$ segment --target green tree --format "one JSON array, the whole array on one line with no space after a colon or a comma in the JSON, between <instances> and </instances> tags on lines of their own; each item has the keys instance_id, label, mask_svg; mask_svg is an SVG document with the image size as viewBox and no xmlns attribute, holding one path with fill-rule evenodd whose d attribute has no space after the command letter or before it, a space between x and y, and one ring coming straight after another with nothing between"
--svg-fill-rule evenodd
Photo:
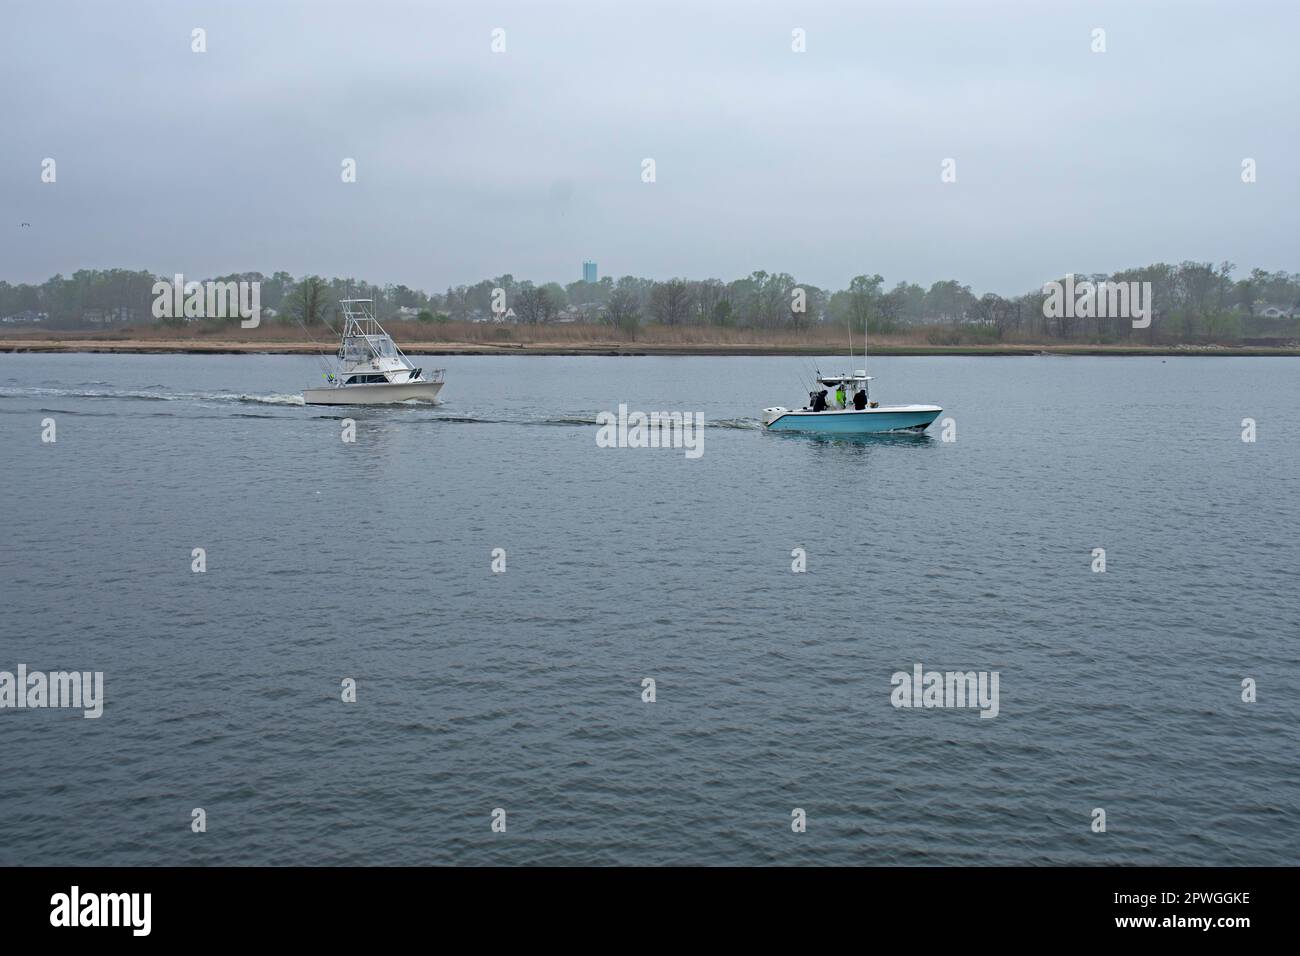
<instances>
[{"instance_id":1,"label":"green tree","mask_svg":"<svg viewBox=\"0 0 1300 956\"><path fill-rule=\"evenodd\" d=\"M309 275L300 280L294 292L292 309L295 319L309 327L324 324L328 310L327 297L328 284L321 277Z\"/></svg>"}]
</instances>

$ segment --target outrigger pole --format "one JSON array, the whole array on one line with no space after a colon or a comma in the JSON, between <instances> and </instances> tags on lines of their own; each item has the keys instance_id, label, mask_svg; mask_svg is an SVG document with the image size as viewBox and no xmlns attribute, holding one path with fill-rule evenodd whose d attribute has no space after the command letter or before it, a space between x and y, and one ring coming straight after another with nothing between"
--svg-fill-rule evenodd
<instances>
[{"instance_id":1,"label":"outrigger pole","mask_svg":"<svg viewBox=\"0 0 1300 956\"><path fill-rule=\"evenodd\" d=\"M852 343L852 336L851 317L846 323L846 327L848 331L850 358L850 370L852 370L854 359L854 355ZM864 344L864 350L865 348L865 342Z\"/></svg>"}]
</instances>

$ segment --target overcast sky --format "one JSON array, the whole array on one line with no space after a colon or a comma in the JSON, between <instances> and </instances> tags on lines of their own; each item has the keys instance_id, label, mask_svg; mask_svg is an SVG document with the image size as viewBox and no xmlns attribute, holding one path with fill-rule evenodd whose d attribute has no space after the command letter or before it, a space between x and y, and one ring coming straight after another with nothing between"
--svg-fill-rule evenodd
<instances>
[{"instance_id":1,"label":"overcast sky","mask_svg":"<svg viewBox=\"0 0 1300 956\"><path fill-rule=\"evenodd\" d=\"M731 279L762 268L835 289L863 271L923 283L955 277L982 292L1021 293L1056 275L1193 259L1300 270L1300 5L1294 2L928 3L595 2L380 2L3 0L0 21L0 279L31 282L83 268L127 267L197 277L248 270L351 276L436 290L508 272L538 281L579 279L584 257L597 260L601 274ZM193 28L206 29L207 53L191 52ZM1240 181L1245 157L1257 161L1257 183ZM356 159L357 182L341 182L343 158ZM56 183L40 182L44 158L56 159ZM943 159L955 159L956 183L941 182ZM1092 53L1094 27L1105 29L1106 53ZM505 53L492 53L492 29L505 29ZM806 53L791 51L794 28L806 31ZM655 183L641 181L644 158L655 160Z\"/></svg>"}]
</instances>

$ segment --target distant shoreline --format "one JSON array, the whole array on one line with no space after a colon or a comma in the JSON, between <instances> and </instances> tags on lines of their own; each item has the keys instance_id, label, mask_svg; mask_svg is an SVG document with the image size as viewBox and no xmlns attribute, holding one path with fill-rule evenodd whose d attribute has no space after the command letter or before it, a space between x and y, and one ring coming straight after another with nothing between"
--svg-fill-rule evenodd
<instances>
[{"instance_id":1,"label":"distant shoreline","mask_svg":"<svg viewBox=\"0 0 1300 956\"><path fill-rule=\"evenodd\" d=\"M549 343L415 342L401 344L408 355L656 356L822 356L837 352L827 345L616 342ZM871 356L1020 356L1047 355L1088 356L1276 356L1300 357L1300 348L1213 346L1146 346L1059 344L926 345L881 345L868 348ZM0 339L0 353L111 353L134 354L242 354L305 355L332 354L309 342L277 341L257 342L127 339Z\"/></svg>"}]
</instances>

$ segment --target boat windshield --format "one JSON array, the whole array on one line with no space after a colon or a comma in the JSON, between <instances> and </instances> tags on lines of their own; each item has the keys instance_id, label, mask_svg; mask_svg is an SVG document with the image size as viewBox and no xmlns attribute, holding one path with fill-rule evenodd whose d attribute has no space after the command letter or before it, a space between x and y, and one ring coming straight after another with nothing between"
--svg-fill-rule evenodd
<instances>
[{"instance_id":1,"label":"boat windshield","mask_svg":"<svg viewBox=\"0 0 1300 956\"><path fill-rule=\"evenodd\" d=\"M368 362L372 357L387 358L397 358L398 350L391 337L384 335L349 335L344 340L341 357L346 361L352 363Z\"/></svg>"},{"instance_id":2,"label":"boat windshield","mask_svg":"<svg viewBox=\"0 0 1300 956\"><path fill-rule=\"evenodd\" d=\"M364 338L359 336L349 336L344 339L343 347L341 351L341 358L348 363L357 364L368 361L371 357L370 350Z\"/></svg>"}]
</instances>

